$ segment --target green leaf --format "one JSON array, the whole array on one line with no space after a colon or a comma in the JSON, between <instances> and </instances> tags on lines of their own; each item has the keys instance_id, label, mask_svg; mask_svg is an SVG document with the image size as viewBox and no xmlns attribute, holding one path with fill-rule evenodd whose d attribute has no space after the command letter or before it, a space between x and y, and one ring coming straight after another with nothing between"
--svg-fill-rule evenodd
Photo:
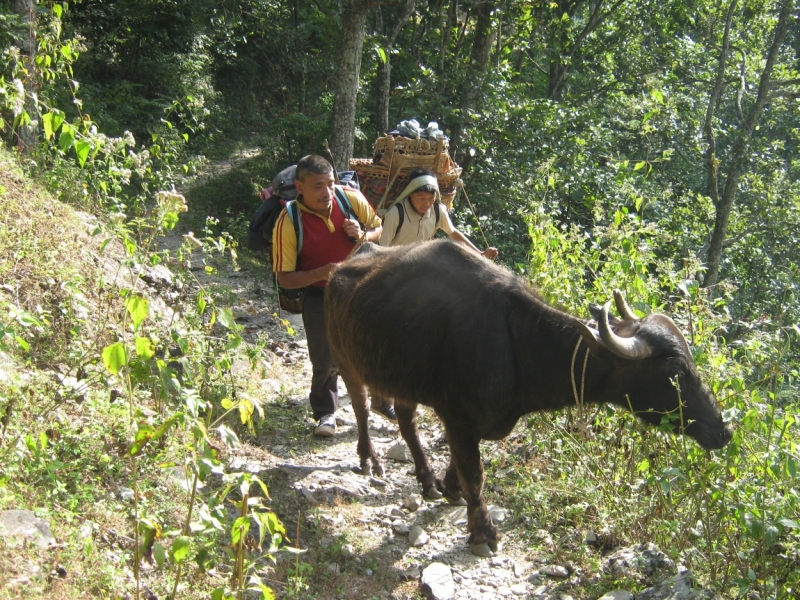
<instances>
[{"instance_id":1,"label":"green leaf","mask_svg":"<svg viewBox=\"0 0 800 600\"><path fill-rule=\"evenodd\" d=\"M76 152L80 166L83 168L87 159L89 153L91 149L91 144L88 142L83 140L79 140L75 145Z\"/></svg>"},{"instance_id":2,"label":"green leaf","mask_svg":"<svg viewBox=\"0 0 800 600\"><path fill-rule=\"evenodd\" d=\"M159 568L163 568L166 563L166 551L162 544L158 542L154 542L152 550L153 550L153 555Z\"/></svg>"},{"instance_id":3,"label":"green leaf","mask_svg":"<svg viewBox=\"0 0 800 600\"><path fill-rule=\"evenodd\" d=\"M207 304L207 303L203 296L202 292L197 295L196 303L197 309L199 314L204 314Z\"/></svg>"},{"instance_id":4,"label":"green leaf","mask_svg":"<svg viewBox=\"0 0 800 600\"><path fill-rule=\"evenodd\" d=\"M62 16L63 12L63 8L61 4L54 4L52 9L54 14L60 19Z\"/></svg>"},{"instance_id":5,"label":"green leaf","mask_svg":"<svg viewBox=\"0 0 800 600\"><path fill-rule=\"evenodd\" d=\"M165 421L156 429L148 423L140 421L134 443L128 453L132 456L138 455L147 444L154 442L163 437L165 433L183 417L183 413L177 413Z\"/></svg>"},{"instance_id":6,"label":"green leaf","mask_svg":"<svg viewBox=\"0 0 800 600\"><path fill-rule=\"evenodd\" d=\"M377 52L379 59L382 64L386 64L387 60L387 55L385 49L381 47L377 48Z\"/></svg>"},{"instance_id":7,"label":"green leaf","mask_svg":"<svg viewBox=\"0 0 800 600\"><path fill-rule=\"evenodd\" d=\"M74 142L74 132L73 128L69 124L65 124L59 137L59 146L63 152L67 152Z\"/></svg>"},{"instance_id":8,"label":"green leaf","mask_svg":"<svg viewBox=\"0 0 800 600\"><path fill-rule=\"evenodd\" d=\"M179 536L173 541L171 551L174 560L179 563L186 559L190 549L191 541L189 537L185 536Z\"/></svg>"},{"instance_id":9,"label":"green leaf","mask_svg":"<svg viewBox=\"0 0 800 600\"><path fill-rule=\"evenodd\" d=\"M217 317L220 323L225 327L232 330L237 330L238 328L230 309L222 309L217 311Z\"/></svg>"},{"instance_id":10,"label":"green leaf","mask_svg":"<svg viewBox=\"0 0 800 600\"><path fill-rule=\"evenodd\" d=\"M135 339L137 355L141 358L147 360L154 356L154 351L153 347L152 342L149 338L141 337L136 337Z\"/></svg>"},{"instance_id":11,"label":"green leaf","mask_svg":"<svg viewBox=\"0 0 800 600\"><path fill-rule=\"evenodd\" d=\"M53 135L54 131L53 124L53 113L47 113L42 116L42 122L45 136L46 140L50 140Z\"/></svg>"},{"instance_id":12,"label":"green leaf","mask_svg":"<svg viewBox=\"0 0 800 600\"><path fill-rule=\"evenodd\" d=\"M233 545L238 544L241 540L245 538L250 528L250 521L248 516L243 516L236 519L231 529L231 540Z\"/></svg>"},{"instance_id":13,"label":"green leaf","mask_svg":"<svg viewBox=\"0 0 800 600\"><path fill-rule=\"evenodd\" d=\"M141 295L127 297L125 304L133 323L134 331L137 331L142 322L146 319L149 313L149 301Z\"/></svg>"},{"instance_id":14,"label":"green leaf","mask_svg":"<svg viewBox=\"0 0 800 600\"><path fill-rule=\"evenodd\" d=\"M778 523L784 527L792 529L800 529L800 524L789 518L786 517L779 519Z\"/></svg>"},{"instance_id":15,"label":"green leaf","mask_svg":"<svg viewBox=\"0 0 800 600\"><path fill-rule=\"evenodd\" d=\"M120 369L127 364L127 358L125 349L122 343L116 342L103 349L102 354L102 360L107 369L115 375L119 373Z\"/></svg>"},{"instance_id":16,"label":"green leaf","mask_svg":"<svg viewBox=\"0 0 800 600\"><path fill-rule=\"evenodd\" d=\"M633 170L636 171L642 169L646 164L646 162L644 161L640 161L635 164Z\"/></svg>"}]
</instances>

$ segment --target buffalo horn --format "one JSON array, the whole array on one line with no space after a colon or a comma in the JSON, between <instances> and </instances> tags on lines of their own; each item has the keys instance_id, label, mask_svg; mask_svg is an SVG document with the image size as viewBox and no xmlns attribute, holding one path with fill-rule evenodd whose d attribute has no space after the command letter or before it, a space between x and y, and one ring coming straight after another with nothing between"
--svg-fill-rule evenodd
<instances>
[{"instance_id":1,"label":"buffalo horn","mask_svg":"<svg viewBox=\"0 0 800 600\"><path fill-rule=\"evenodd\" d=\"M622 319L628 321L635 321L639 319L633 312L627 303L621 291L616 288L613 293L617 310Z\"/></svg>"},{"instance_id":2,"label":"buffalo horn","mask_svg":"<svg viewBox=\"0 0 800 600\"><path fill-rule=\"evenodd\" d=\"M643 359L651 355L652 349L645 343L635 337L631 338L624 338L617 335L612 331L609 322L609 311L610 303L606 303L603 307L598 324L600 338L604 346L621 358L634 359Z\"/></svg>"}]
</instances>

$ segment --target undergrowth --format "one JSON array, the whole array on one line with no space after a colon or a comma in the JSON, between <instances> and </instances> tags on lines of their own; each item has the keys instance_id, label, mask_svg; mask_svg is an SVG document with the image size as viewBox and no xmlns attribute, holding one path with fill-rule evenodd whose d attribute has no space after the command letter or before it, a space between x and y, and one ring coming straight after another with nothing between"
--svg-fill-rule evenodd
<instances>
[{"instance_id":1,"label":"undergrowth","mask_svg":"<svg viewBox=\"0 0 800 600\"><path fill-rule=\"evenodd\" d=\"M200 262L208 273L214 273L214 253L236 256L226 236L186 236L182 247L173 253L155 248L154 240L174 227L185 204L181 195L159 192L137 219L104 222L77 212L51 198L23 175L10 155L1 154L0 187L0 389L0 509L25 508L50 521L62 548L57 552L58 570L41 554L21 562L19 553L0 553L0 597L14 597L21 592L33 597L143 597L149 589L159 597L241 597L246 588L270 598L273 593L265 582L273 569L272 556L282 548L286 531L269 505L268 487L253 474L225 472L226 449L238 445L237 429L251 426L262 407L245 392L246 382L232 373L236 363L260 368L261 346L244 346L229 306L236 299L225 287L204 287L193 274L192 261ZM160 294L142 284L141 275L159 264L171 264L175 274L167 292ZM85 589L62 582L67 575Z\"/></svg>"}]
</instances>

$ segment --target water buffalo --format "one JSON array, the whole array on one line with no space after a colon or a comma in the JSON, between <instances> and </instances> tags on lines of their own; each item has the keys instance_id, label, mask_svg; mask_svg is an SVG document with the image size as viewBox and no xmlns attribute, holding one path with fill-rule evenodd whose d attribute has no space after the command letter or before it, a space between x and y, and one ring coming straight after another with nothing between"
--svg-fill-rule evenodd
<instances>
[{"instance_id":1,"label":"water buffalo","mask_svg":"<svg viewBox=\"0 0 800 600\"><path fill-rule=\"evenodd\" d=\"M596 326L551 307L520 278L449 239L385 249L368 244L333 272L326 291L326 325L333 358L350 393L358 424L358 452L364 474L384 472L368 435L368 401L365 386L376 393L394 397L400 430L414 458L416 474L426 495L467 502L470 549L476 554L489 555L497 549L498 533L482 498L484 475L478 441L507 437L521 416L534 411L558 409L576 404L576 391L584 388L585 404L608 402L631 410L646 423L659 424L664 414L674 414L678 430L692 437L705 449L720 449L732 438L712 393L700 380L684 337L670 318L656 313L637 319L619 293L615 292L616 307L622 319L609 318L609 305L593 308ZM443 480L437 479L424 454L416 430L416 408L419 403L432 407L444 425L452 457ZM585 367L583 359L586 347L590 351Z\"/></svg>"}]
</instances>

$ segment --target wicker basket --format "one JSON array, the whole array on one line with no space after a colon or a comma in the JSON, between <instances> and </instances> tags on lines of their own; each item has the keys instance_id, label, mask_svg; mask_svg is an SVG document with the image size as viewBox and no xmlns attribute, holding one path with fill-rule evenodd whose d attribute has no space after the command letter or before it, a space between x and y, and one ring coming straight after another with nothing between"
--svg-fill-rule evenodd
<instances>
[{"instance_id":1,"label":"wicker basket","mask_svg":"<svg viewBox=\"0 0 800 600\"><path fill-rule=\"evenodd\" d=\"M437 141L388 136L376 139L372 159L359 158L351 159L350 168L357 171L362 191L373 206L377 209L387 206L400 194L407 184L410 171L417 167L429 167L436 173L443 203L450 209L456 194L455 183L463 170L450 158L448 151L449 143L445 138Z\"/></svg>"}]
</instances>

